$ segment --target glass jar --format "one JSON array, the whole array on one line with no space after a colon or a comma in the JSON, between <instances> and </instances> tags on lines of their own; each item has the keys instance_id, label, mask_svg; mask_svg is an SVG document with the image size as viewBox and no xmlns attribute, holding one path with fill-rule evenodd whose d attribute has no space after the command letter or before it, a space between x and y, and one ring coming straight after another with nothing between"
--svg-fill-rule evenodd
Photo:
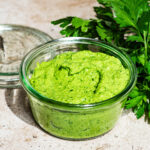
<instances>
[{"instance_id":1,"label":"glass jar","mask_svg":"<svg viewBox=\"0 0 150 150\"><path fill-rule=\"evenodd\" d=\"M103 134L109 131L113 128L117 121L123 109L123 105L129 93L135 85L137 75L136 73L136 69L134 65L129 56L115 47L100 41L88 38L81 38L83 37L78 38L74 37L75 38L64 38L52 41L42 45L34 49L27 54L24 58L21 64L20 71L20 79L21 83L28 95L33 115L36 121L44 130L53 135L61 138L68 139L77 140L86 139L98 136ZM80 51L82 50L90 50L94 52L102 52L115 57L120 60L123 66L129 70L130 77L126 87L123 91L111 98L104 101L99 102L90 104L70 104L57 101L46 97L37 92L32 86L29 81L36 66L38 61L39 63L53 59L57 55L69 51Z\"/></svg>"},{"instance_id":2,"label":"glass jar","mask_svg":"<svg viewBox=\"0 0 150 150\"><path fill-rule=\"evenodd\" d=\"M21 86L19 80L19 68L22 58L32 49L36 47L41 44L45 43L48 41L52 40L52 38L47 34L37 29L26 26L10 24L0 24L0 88L20 88Z\"/></svg>"}]
</instances>

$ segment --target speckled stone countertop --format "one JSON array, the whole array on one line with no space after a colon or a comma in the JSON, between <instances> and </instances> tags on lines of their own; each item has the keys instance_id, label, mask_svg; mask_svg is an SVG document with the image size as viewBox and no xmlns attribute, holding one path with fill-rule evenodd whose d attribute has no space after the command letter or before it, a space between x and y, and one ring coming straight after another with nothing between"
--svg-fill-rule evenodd
<instances>
[{"instance_id":1,"label":"speckled stone countertop","mask_svg":"<svg viewBox=\"0 0 150 150\"><path fill-rule=\"evenodd\" d=\"M16 89L12 90L8 89L1 89L0 92L0 150L150 150L150 146L149 142L150 138L150 125L145 122L144 118L137 120L134 115L131 111L124 111L115 128L108 133L102 136L95 139L83 141L70 141L59 139L48 134L38 127L33 118L30 109L26 95L23 89ZM50 24L50 21L70 15L73 16L73 15L86 18L93 17L95 15L92 9L93 6L97 5L96 0L0 0L0 23L8 23L26 25L37 28L48 33L48 34L54 38L58 38L62 36L59 33L59 27L54 26Z\"/></svg>"}]
</instances>

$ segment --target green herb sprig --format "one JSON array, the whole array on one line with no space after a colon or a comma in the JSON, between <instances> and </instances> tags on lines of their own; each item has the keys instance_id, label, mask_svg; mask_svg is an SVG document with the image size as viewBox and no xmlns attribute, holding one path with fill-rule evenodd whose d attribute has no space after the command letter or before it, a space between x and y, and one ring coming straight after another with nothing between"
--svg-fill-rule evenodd
<instances>
[{"instance_id":1,"label":"green herb sprig","mask_svg":"<svg viewBox=\"0 0 150 150\"><path fill-rule=\"evenodd\" d=\"M63 29L59 32L67 37L71 36L76 37L80 37L78 36L84 37L97 38L104 41L114 44L127 52L131 57L134 63L136 64L138 72L138 77L136 86L130 94L125 104L126 109L132 108L137 118L139 118L144 115L150 119L150 5L150 0L97 0L100 5L99 7L93 7L96 14L96 19L84 19L76 17L68 17L50 22L55 25L59 25Z\"/></svg>"}]
</instances>

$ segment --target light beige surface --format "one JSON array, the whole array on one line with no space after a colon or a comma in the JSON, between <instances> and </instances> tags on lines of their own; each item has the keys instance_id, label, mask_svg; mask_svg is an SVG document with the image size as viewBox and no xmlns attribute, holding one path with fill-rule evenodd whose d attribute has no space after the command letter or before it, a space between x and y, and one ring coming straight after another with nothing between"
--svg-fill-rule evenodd
<instances>
[{"instance_id":1,"label":"light beige surface","mask_svg":"<svg viewBox=\"0 0 150 150\"><path fill-rule=\"evenodd\" d=\"M37 126L32 117L26 96L25 92L21 88L20 90L14 89L16 90L0 90L0 150L150 150L150 125L144 122L144 118L137 120L134 115L131 111L124 111L122 116L118 122L115 128L105 135L95 139L84 141L68 141L56 138L46 133ZM75 15L81 17L87 18L95 16L93 11L92 13L92 6L97 5L96 0L0 0L0 23L9 23L26 25L40 29L48 33L54 38L61 37L59 33L59 28L50 24L50 21L53 20L70 15Z\"/></svg>"}]
</instances>

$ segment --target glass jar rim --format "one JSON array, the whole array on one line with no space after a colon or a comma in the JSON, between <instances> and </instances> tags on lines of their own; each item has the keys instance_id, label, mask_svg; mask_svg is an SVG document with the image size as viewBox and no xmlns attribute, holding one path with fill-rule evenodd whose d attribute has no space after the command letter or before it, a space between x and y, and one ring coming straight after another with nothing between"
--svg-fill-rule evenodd
<instances>
[{"instance_id":1,"label":"glass jar rim","mask_svg":"<svg viewBox=\"0 0 150 150\"><path fill-rule=\"evenodd\" d=\"M37 47L33 49L28 53L26 55L23 59L20 66L19 77L20 75L20 81L24 89L34 97L36 97L41 102L45 102L53 104L59 106L67 107L82 108L90 108L90 107L106 105L110 103L117 103L119 98L126 95L131 91L134 86L136 82L137 76L137 72L136 68L129 55L117 48L117 47L102 41L96 39L81 37L66 37L68 38L64 38L56 39L40 45ZM132 75L131 73L130 78L126 87L126 88L116 95L110 98L103 101L98 102L94 103L86 104L74 104L66 103L54 100L44 96L34 89L30 83L27 77L26 72L26 62L30 60L32 56L44 49L43 47L47 46L46 45L58 43L62 44L63 43L81 43L83 42L87 42L87 44L91 44L105 48L109 50L111 49L112 50L118 53L118 57L119 56L125 57L124 58L130 66L130 73L132 70ZM123 60L124 62L126 61L124 60ZM38 48L38 52L37 50Z\"/></svg>"}]
</instances>

